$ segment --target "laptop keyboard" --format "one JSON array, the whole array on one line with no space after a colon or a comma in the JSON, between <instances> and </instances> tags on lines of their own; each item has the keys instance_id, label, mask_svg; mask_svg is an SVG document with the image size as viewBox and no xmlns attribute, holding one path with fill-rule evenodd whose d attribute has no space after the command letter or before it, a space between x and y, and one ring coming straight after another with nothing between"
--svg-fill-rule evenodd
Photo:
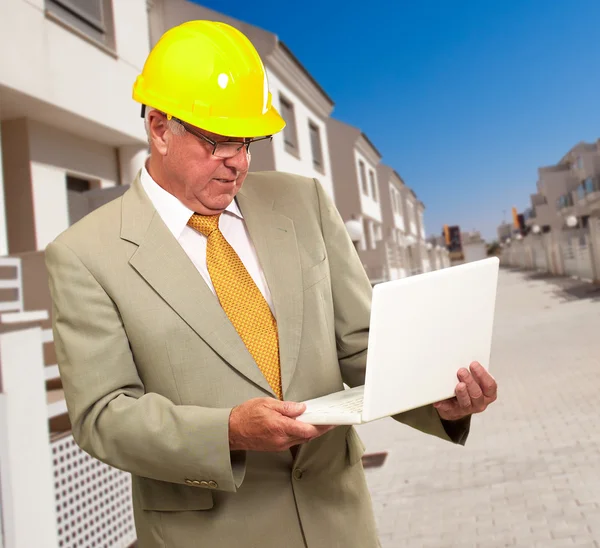
<instances>
[{"instance_id":1,"label":"laptop keyboard","mask_svg":"<svg viewBox=\"0 0 600 548\"><path fill-rule=\"evenodd\" d=\"M353 397L342 400L333 401L328 403L323 403L310 407L310 413L328 414L340 413L361 413L363 408L363 393L358 394L354 394Z\"/></svg>"}]
</instances>

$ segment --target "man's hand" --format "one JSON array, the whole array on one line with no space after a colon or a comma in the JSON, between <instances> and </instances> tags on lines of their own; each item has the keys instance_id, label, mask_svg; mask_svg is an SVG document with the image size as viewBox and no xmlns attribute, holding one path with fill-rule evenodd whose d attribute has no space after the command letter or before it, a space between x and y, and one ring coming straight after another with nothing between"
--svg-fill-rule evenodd
<instances>
[{"instance_id":1,"label":"man's hand","mask_svg":"<svg viewBox=\"0 0 600 548\"><path fill-rule=\"evenodd\" d=\"M437 410L440 417L445 420L458 420L472 414L481 412L485 410L487 406L495 401L497 397L497 385L494 379L480 363L474 361L470 366L471 372L463 368L458 371L458 375L459 382L455 391L456 397L433 404Z\"/></svg>"},{"instance_id":2,"label":"man's hand","mask_svg":"<svg viewBox=\"0 0 600 548\"><path fill-rule=\"evenodd\" d=\"M229 423L229 436L230 450L275 451L283 451L288 449L292 446L304 443L318 437L334 428L336 426L315 426L294 420L305 411L305 404L278 400L271 398L254 398L234 408L230 414Z\"/></svg>"}]
</instances>

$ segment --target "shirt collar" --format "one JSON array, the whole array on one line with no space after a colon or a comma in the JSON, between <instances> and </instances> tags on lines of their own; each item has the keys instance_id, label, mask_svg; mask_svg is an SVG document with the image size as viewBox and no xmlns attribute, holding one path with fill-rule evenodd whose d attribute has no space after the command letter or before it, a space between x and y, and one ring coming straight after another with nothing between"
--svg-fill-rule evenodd
<instances>
[{"instance_id":1,"label":"shirt collar","mask_svg":"<svg viewBox=\"0 0 600 548\"><path fill-rule=\"evenodd\" d=\"M161 218L175 238L179 239L190 218L195 212L184 205L180 200L156 183L150 175L144 163L141 171L140 180L142 186ZM239 208L235 199L226 208L224 212L242 219L244 218Z\"/></svg>"}]
</instances>

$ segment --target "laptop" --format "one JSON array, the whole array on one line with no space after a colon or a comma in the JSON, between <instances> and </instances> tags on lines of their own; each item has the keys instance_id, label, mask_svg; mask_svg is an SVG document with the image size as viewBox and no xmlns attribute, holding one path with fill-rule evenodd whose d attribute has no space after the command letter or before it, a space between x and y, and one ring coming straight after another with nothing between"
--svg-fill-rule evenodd
<instances>
[{"instance_id":1,"label":"laptop","mask_svg":"<svg viewBox=\"0 0 600 548\"><path fill-rule=\"evenodd\" d=\"M462 367L468 368L471 362L478 361L489 371L489 367L499 268L499 258L492 257L422 274L378 284L373 289L365 385L305 401L306 409L296 420L317 425L363 424L453 397L458 383L457 372Z\"/></svg>"}]
</instances>

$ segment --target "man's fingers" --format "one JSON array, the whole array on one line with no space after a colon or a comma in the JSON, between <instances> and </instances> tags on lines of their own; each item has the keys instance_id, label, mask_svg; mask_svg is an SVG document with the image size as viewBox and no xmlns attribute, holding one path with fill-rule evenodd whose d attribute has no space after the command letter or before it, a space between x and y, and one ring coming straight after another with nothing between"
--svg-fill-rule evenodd
<instances>
[{"instance_id":1,"label":"man's fingers","mask_svg":"<svg viewBox=\"0 0 600 548\"><path fill-rule=\"evenodd\" d=\"M317 437L322 434L321 430L329 427L317 426L290 419L282 419L282 426L285 432L289 437L305 442Z\"/></svg>"},{"instance_id":2,"label":"man's fingers","mask_svg":"<svg viewBox=\"0 0 600 548\"><path fill-rule=\"evenodd\" d=\"M273 399L273 400L269 402L269 407L275 411L287 417L294 418L305 412L306 406L305 404L288 401L281 401Z\"/></svg>"},{"instance_id":3,"label":"man's fingers","mask_svg":"<svg viewBox=\"0 0 600 548\"><path fill-rule=\"evenodd\" d=\"M456 398L459 406L464 412L470 409L472 405L471 398L468 391L466 384L461 381L457 386L455 393L456 393Z\"/></svg>"},{"instance_id":4,"label":"man's fingers","mask_svg":"<svg viewBox=\"0 0 600 548\"><path fill-rule=\"evenodd\" d=\"M458 373L458 379L465 384L470 398L472 407L477 411L482 411L485 406L484 395L479 385L471 374L467 369L461 368Z\"/></svg>"},{"instance_id":5,"label":"man's fingers","mask_svg":"<svg viewBox=\"0 0 600 548\"><path fill-rule=\"evenodd\" d=\"M469 366L472 374L481 388L485 397L492 401L496 400L497 394L497 384L495 380L483 366L477 362L474 362Z\"/></svg>"}]
</instances>

